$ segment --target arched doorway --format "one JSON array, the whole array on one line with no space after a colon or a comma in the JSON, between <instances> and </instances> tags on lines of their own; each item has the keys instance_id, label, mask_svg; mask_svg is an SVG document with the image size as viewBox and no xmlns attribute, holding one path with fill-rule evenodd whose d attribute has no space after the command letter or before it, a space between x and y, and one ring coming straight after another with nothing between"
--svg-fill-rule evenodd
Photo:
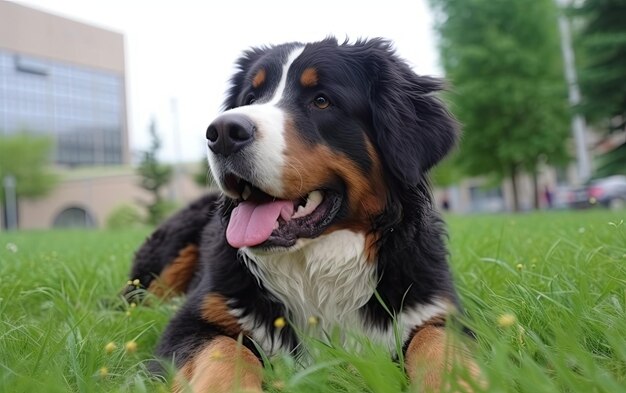
<instances>
[{"instance_id":1,"label":"arched doorway","mask_svg":"<svg viewBox=\"0 0 626 393\"><path fill-rule=\"evenodd\" d=\"M73 206L63 210L54 218L53 225L54 228L91 228L96 226L94 218L86 209L77 206Z\"/></svg>"}]
</instances>

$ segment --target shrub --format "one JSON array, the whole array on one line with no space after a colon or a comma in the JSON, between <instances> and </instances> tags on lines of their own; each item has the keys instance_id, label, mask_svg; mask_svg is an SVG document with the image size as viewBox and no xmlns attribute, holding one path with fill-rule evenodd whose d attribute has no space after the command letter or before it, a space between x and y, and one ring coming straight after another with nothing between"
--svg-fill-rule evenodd
<instances>
[{"instance_id":1,"label":"shrub","mask_svg":"<svg viewBox=\"0 0 626 393\"><path fill-rule=\"evenodd\" d=\"M140 213L138 209L131 205L125 204L117 207L110 213L106 220L106 227L109 229L119 229L134 228L139 227L143 225L144 220Z\"/></svg>"}]
</instances>

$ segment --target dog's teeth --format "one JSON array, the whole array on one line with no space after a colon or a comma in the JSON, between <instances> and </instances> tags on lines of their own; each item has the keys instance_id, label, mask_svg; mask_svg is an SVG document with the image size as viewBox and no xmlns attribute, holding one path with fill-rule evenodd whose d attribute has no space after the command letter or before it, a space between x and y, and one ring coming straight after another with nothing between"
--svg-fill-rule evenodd
<instances>
[{"instance_id":1,"label":"dog's teeth","mask_svg":"<svg viewBox=\"0 0 626 393\"><path fill-rule=\"evenodd\" d=\"M307 197L306 206L299 206L292 218L298 218L306 216L312 213L321 203L323 199L323 194L319 191L312 191Z\"/></svg>"},{"instance_id":2,"label":"dog's teeth","mask_svg":"<svg viewBox=\"0 0 626 393\"><path fill-rule=\"evenodd\" d=\"M247 185L246 185L242 193L242 196L243 200L247 200L250 197L251 193L250 187Z\"/></svg>"},{"instance_id":3,"label":"dog's teeth","mask_svg":"<svg viewBox=\"0 0 626 393\"><path fill-rule=\"evenodd\" d=\"M307 202L305 207L307 207L312 204L313 204L317 207L321 202L323 198L322 192L318 191L314 191L309 194L307 198Z\"/></svg>"}]
</instances>

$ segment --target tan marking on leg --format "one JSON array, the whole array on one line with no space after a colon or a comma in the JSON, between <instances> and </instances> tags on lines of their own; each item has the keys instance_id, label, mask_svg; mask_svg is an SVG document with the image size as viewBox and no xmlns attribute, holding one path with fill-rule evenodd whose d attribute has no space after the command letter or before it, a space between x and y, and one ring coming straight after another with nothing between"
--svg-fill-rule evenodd
<instances>
[{"instance_id":1,"label":"tan marking on leg","mask_svg":"<svg viewBox=\"0 0 626 393\"><path fill-rule=\"evenodd\" d=\"M265 82L266 78L266 72L263 68L258 71L257 72L253 78L252 82L252 86L255 88L259 87Z\"/></svg>"},{"instance_id":2,"label":"tan marking on leg","mask_svg":"<svg viewBox=\"0 0 626 393\"><path fill-rule=\"evenodd\" d=\"M190 281L197 267L198 255L198 247L194 245L189 245L180 251L178 257L173 262L166 266L159 276L150 283L147 290L157 296L166 299L186 292Z\"/></svg>"},{"instance_id":3,"label":"tan marking on leg","mask_svg":"<svg viewBox=\"0 0 626 393\"><path fill-rule=\"evenodd\" d=\"M317 85L319 80L319 77L316 69L312 67L310 67L305 69L301 75L300 80L301 85L304 87L313 87Z\"/></svg>"},{"instance_id":4,"label":"tan marking on leg","mask_svg":"<svg viewBox=\"0 0 626 393\"><path fill-rule=\"evenodd\" d=\"M458 365L466 370L473 384L469 384L467 380L460 379L456 382L461 392L473 392L472 385L486 386L485 382L481 380L480 371L476 363L471 358L466 349L462 347L455 346L449 341L444 328L436 325L446 321L445 319L436 317L418 328L409 345L405 357L405 367L412 384L419 386L419 391L431 392L450 391L449 384L444 385L445 375L451 373L454 365Z\"/></svg>"},{"instance_id":5,"label":"tan marking on leg","mask_svg":"<svg viewBox=\"0 0 626 393\"><path fill-rule=\"evenodd\" d=\"M225 299L223 296L215 293L209 293L204 299L202 303L201 314L204 320L223 329L224 333L231 337L236 337L241 333L242 329L238 321L229 311L230 311Z\"/></svg>"},{"instance_id":6,"label":"tan marking on leg","mask_svg":"<svg viewBox=\"0 0 626 393\"><path fill-rule=\"evenodd\" d=\"M181 393L185 392L204 393L262 392L262 364L252 352L234 339L223 336L218 336L213 339L180 369L175 379L172 389L174 393Z\"/></svg>"}]
</instances>

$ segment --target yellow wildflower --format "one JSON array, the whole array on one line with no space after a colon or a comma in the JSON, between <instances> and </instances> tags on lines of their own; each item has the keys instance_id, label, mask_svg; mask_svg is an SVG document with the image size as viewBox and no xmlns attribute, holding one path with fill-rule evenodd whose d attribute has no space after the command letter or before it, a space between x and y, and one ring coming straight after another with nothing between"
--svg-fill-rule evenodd
<instances>
[{"instance_id":1,"label":"yellow wildflower","mask_svg":"<svg viewBox=\"0 0 626 393\"><path fill-rule=\"evenodd\" d=\"M284 318L283 317L279 317L275 319L274 323L274 327L278 329L280 329L286 326L286 322Z\"/></svg>"},{"instance_id":2,"label":"yellow wildflower","mask_svg":"<svg viewBox=\"0 0 626 393\"><path fill-rule=\"evenodd\" d=\"M117 345L113 342L109 342L109 343L105 345L104 349L107 354L109 354L116 350L117 349Z\"/></svg>"},{"instance_id":3,"label":"yellow wildflower","mask_svg":"<svg viewBox=\"0 0 626 393\"><path fill-rule=\"evenodd\" d=\"M510 313L506 313L499 316L497 321L499 326L503 328L507 328L515 324L516 320L516 316Z\"/></svg>"},{"instance_id":4,"label":"yellow wildflower","mask_svg":"<svg viewBox=\"0 0 626 393\"><path fill-rule=\"evenodd\" d=\"M137 348L137 344L136 342L131 340L131 341L126 342L125 346L125 350L130 353L132 353L136 352Z\"/></svg>"}]
</instances>

